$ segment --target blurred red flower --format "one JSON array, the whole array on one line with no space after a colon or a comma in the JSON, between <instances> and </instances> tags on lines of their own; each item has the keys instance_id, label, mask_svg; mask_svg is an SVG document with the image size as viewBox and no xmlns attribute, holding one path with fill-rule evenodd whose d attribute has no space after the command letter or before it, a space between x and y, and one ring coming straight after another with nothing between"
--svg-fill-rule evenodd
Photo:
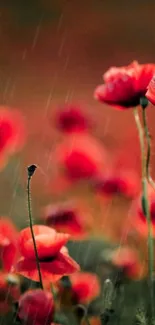
<instances>
[{"instance_id":1,"label":"blurred red flower","mask_svg":"<svg viewBox=\"0 0 155 325\"><path fill-rule=\"evenodd\" d=\"M147 218L145 214L144 210L142 206L142 193L133 203L131 207L130 213L131 215L131 226L139 233L144 237L147 238L148 234L148 229ZM148 188L148 197L150 209L150 215L152 223L152 229L154 239L155 237L155 192L153 188L149 185Z\"/></svg>"},{"instance_id":2,"label":"blurred red flower","mask_svg":"<svg viewBox=\"0 0 155 325\"><path fill-rule=\"evenodd\" d=\"M148 89L145 96L146 96L147 99L154 105L155 105L155 75L154 75L150 82L148 86Z\"/></svg>"},{"instance_id":3,"label":"blurred red flower","mask_svg":"<svg viewBox=\"0 0 155 325\"><path fill-rule=\"evenodd\" d=\"M139 186L139 179L136 173L132 171L128 170L114 170L109 175L105 175L105 176L95 181L94 186L97 192L98 192L105 195L105 196L110 197L113 195L122 195L128 198L132 199L136 197L138 195L140 187Z\"/></svg>"},{"instance_id":4,"label":"blurred red flower","mask_svg":"<svg viewBox=\"0 0 155 325\"><path fill-rule=\"evenodd\" d=\"M122 67L111 67L103 76L104 84L97 87L94 94L95 98L100 101L108 104L113 106L118 109L126 109L137 106L140 102L140 98L144 96L147 90L147 87L155 72L155 64L139 64L136 60L129 65Z\"/></svg>"},{"instance_id":5,"label":"blurred red flower","mask_svg":"<svg viewBox=\"0 0 155 325\"><path fill-rule=\"evenodd\" d=\"M30 290L26 292L21 296L19 300L18 311L18 316L21 321L25 321L24 322L25 325L32 325L30 324L37 325L50 325L53 319L54 313L54 302L52 294L50 292L44 291L40 289L35 289L37 290Z\"/></svg>"},{"instance_id":6,"label":"blurred red flower","mask_svg":"<svg viewBox=\"0 0 155 325\"><path fill-rule=\"evenodd\" d=\"M58 280L64 275L68 275L73 273L79 269L79 265L69 256L67 248L64 246L70 238L70 235L61 233L58 233L53 229L47 226L39 225L34 225L33 228L38 254L43 281L54 282ZM38 272L36 263L35 254L30 228L29 227L24 229L20 232L19 241L19 248L22 256L17 263L15 267L15 271L20 274L35 281L39 281Z\"/></svg>"},{"instance_id":7,"label":"blurred red flower","mask_svg":"<svg viewBox=\"0 0 155 325\"><path fill-rule=\"evenodd\" d=\"M70 277L71 284L71 288L73 293L73 298L75 299L76 303L83 303L81 304L89 303L100 295L100 285L99 280L96 274L92 274L87 272L79 272L72 274Z\"/></svg>"},{"instance_id":8,"label":"blurred red flower","mask_svg":"<svg viewBox=\"0 0 155 325\"><path fill-rule=\"evenodd\" d=\"M100 174L105 166L105 153L104 148L99 142L95 140L95 138L87 134L77 134L79 135L74 134L74 136L67 137L63 143L59 145L57 153L57 159L61 166L63 166L66 173L69 178L73 181L84 179L90 179Z\"/></svg>"},{"instance_id":9,"label":"blurred red flower","mask_svg":"<svg viewBox=\"0 0 155 325\"><path fill-rule=\"evenodd\" d=\"M75 238L81 238L85 237L86 233L86 228L89 227L90 222L84 218L84 214L83 214L79 211L78 211L77 207L69 202L65 202L67 203L54 205L49 205L45 208L44 213L44 219L47 225L54 228L58 231L62 232L66 232L68 233Z\"/></svg>"},{"instance_id":10,"label":"blurred red flower","mask_svg":"<svg viewBox=\"0 0 155 325\"><path fill-rule=\"evenodd\" d=\"M18 254L18 233L15 227L12 222L8 218L2 217L0 217L0 259L2 263L2 266L4 270L9 272L14 264L17 258Z\"/></svg>"},{"instance_id":11,"label":"blurred red flower","mask_svg":"<svg viewBox=\"0 0 155 325\"><path fill-rule=\"evenodd\" d=\"M4 167L5 164L9 156L20 150L23 146L25 141L25 130L23 117L21 116L20 112L9 109L4 107L0 107L0 168Z\"/></svg>"},{"instance_id":12,"label":"blurred red flower","mask_svg":"<svg viewBox=\"0 0 155 325\"><path fill-rule=\"evenodd\" d=\"M20 291L19 280L16 276L7 274L2 272L0 272L0 314L5 314L9 312L10 309L11 311L12 305L12 304L18 300L20 296Z\"/></svg>"},{"instance_id":13,"label":"blurred red flower","mask_svg":"<svg viewBox=\"0 0 155 325\"><path fill-rule=\"evenodd\" d=\"M123 271L123 274L127 277L133 279L139 279L144 276L143 267L143 266L140 260L136 251L130 248L126 247L121 247L116 249L111 253L110 258L111 261L114 266Z\"/></svg>"},{"instance_id":14,"label":"blurred red flower","mask_svg":"<svg viewBox=\"0 0 155 325\"><path fill-rule=\"evenodd\" d=\"M65 106L61 108L61 111L57 113L56 120L56 124L58 128L61 131L65 133L68 133L85 131L88 129L89 129L90 124L86 117L78 106L70 104L71 105L65 105Z\"/></svg>"}]
</instances>

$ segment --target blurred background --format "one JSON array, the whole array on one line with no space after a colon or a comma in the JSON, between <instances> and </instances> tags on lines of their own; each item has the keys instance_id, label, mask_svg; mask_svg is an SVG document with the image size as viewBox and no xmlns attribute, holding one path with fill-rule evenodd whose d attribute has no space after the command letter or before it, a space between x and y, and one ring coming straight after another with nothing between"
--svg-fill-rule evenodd
<instances>
[{"instance_id":1,"label":"blurred background","mask_svg":"<svg viewBox=\"0 0 155 325\"><path fill-rule=\"evenodd\" d=\"M0 206L1 215L6 215L10 217L20 226L28 224L26 196L26 167L30 164L38 164L40 168L34 177L32 187L33 213L35 218L39 218L41 209L45 204L67 198L74 198L79 200L79 204L84 205L87 211L97 221L102 220L102 227L100 223L100 235L105 235L117 241L122 235L123 221L128 212L128 202L113 200L107 205L103 200L101 209L101 202L95 203L90 192L87 188L76 188L70 192L52 193L47 192L46 183L51 169L54 176L54 163L49 160L49 156L54 149L59 139L52 119L58 106L65 103L80 103L82 107L91 117L94 123L92 134L103 143L112 159L122 152L122 164L139 172L140 162L140 155L138 139L132 111L119 112L97 102L93 98L93 93L96 86L102 82L102 74L111 66L128 65L132 60L137 60L141 63L155 62L155 40L154 31L155 25L154 16L155 4L154 0L107 0L75 0L71 1L55 0L0 0L0 7L0 96L1 104L18 109L24 114L27 126L28 140L22 152L12 158L0 175ZM148 113L151 136L155 138L154 124L155 112L149 108ZM152 171L155 177L155 170L153 170L155 159L153 145L152 150Z\"/></svg>"}]
</instances>

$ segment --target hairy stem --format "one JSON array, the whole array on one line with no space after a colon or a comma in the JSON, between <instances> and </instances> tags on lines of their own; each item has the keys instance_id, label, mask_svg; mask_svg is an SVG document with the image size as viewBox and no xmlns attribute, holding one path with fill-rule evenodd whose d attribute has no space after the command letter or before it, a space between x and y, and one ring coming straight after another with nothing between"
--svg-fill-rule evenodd
<instances>
[{"instance_id":1,"label":"hairy stem","mask_svg":"<svg viewBox=\"0 0 155 325\"><path fill-rule=\"evenodd\" d=\"M31 209L31 202L30 185L31 177L29 174L28 176L27 188L28 200L28 206L29 220L30 228L33 242L35 254L37 267L38 271L39 280L41 289L43 289L43 284L41 272L40 268L39 259L38 255L37 248L35 240L35 236L33 230L33 223Z\"/></svg>"},{"instance_id":2,"label":"hairy stem","mask_svg":"<svg viewBox=\"0 0 155 325\"><path fill-rule=\"evenodd\" d=\"M139 135L140 144L141 150L142 170L142 193L143 207L142 207L145 212L146 218L147 218L148 232L148 280L150 297L150 301L149 305L150 309L150 325L151 323L153 318L154 312L154 304L153 297L154 299L153 288L153 281L154 261L154 247L152 232L152 226L150 212L148 196L148 192L147 171L147 167L149 170L149 157L145 155L145 151L144 134L143 128L141 124L137 108L135 108L134 111L134 115Z\"/></svg>"},{"instance_id":3,"label":"hairy stem","mask_svg":"<svg viewBox=\"0 0 155 325\"><path fill-rule=\"evenodd\" d=\"M148 180L148 181L155 191L155 184L150 174L150 165L151 149L151 139L147 123L146 108L142 108L142 116L144 129L146 141L147 143L147 147L146 164L146 176Z\"/></svg>"},{"instance_id":4,"label":"hairy stem","mask_svg":"<svg viewBox=\"0 0 155 325\"><path fill-rule=\"evenodd\" d=\"M136 107L134 110L134 116L138 132L140 144L141 154L141 165L142 175L142 179L144 179L146 173L145 172L145 164L146 158L145 151L144 134L142 126L140 120L138 112L138 110Z\"/></svg>"}]
</instances>

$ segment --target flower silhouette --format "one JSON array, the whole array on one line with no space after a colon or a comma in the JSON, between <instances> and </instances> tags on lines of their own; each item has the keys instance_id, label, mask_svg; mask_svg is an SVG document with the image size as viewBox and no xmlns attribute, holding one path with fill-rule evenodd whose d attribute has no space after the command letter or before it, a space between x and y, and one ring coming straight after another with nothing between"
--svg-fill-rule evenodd
<instances>
[{"instance_id":1,"label":"flower silhouette","mask_svg":"<svg viewBox=\"0 0 155 325\"><path fill-rule=\"evenodd\" d=\"M67 202L63 204L49 205L44 209L44 219L46 224L50 227L52 227L58 231L61 232L69 233L74 239L77 238L81 238L85 237L86 233L86 229L88 228L90 224L90 220L86 220L86 219L83 212L79 211L77 207L69 202Z\"/></svg>"},{"instance_id":2,"label":"flower silhouette","mask_svg":"<svg viewBox=\"0 0 155 325\"><path fill-rule=\"evenodd\" d=\"M94 274L86 272L78 272L76 273L75 273L70 276L71 286L73 294L74 300L78 303L87 303L93 300L100 295L100 285L98 277Z\"/></svg>"},{"instance_id":3,"label":"flower silhouette","mask_svg":"<svg viewBox=\"0 0 155 325\"><path fill-rule=\"evenodd\" d=\"M88 120L84 114L78 106L79 105L75 105L71 104L72 105L66 105L63 107L61 107L61 111L57 113L56 120L56 125L60 131L65 132L63 133L82 132L88 130L90 125L88 124L90 124Z\"/></svg>"},{"instance_id":4,"label":"flower silhouette","mask_svg":"<svg viewBox=\"0 0 155 325\"><path fill-rule=\"evenodd\" d=\"M66 176L68 176L70 180L74 181L84 179L90 179L100 174L104 168L105 164L105 156L106 156L104 148L96 139L91 136L87 134L79 134L72 136L68 137L64 142L59 145L57 152L57 159L59 163L64 169Z\"/></svg>"}]
</instances>

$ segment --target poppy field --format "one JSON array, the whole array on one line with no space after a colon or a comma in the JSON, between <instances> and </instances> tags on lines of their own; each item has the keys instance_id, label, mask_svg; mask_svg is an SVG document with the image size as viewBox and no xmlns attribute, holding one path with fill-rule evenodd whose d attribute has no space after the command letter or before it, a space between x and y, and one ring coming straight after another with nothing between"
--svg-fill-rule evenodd
<instances>
[{"instance_id":1,"label":"poppy field","mask_svg":"<svg viewBox=\"0 0 155 325\"><path fill-rule=\"evenodd\" d=\"M94 123L79 104L73 103L62 104L48 121L55 129L60 139L49 157L50 163L58 168L53 179L49 177L40 190L51 196L56 195L58 199L42 205L38 216L34 218L33 193L33 186L37 173L44 171L33 160L31 165L25 166L25 176L23 183L26 199L27 226L19 226L8 216L0 216L0 316L1 324L28 325L79 325L144 324L153 325L155 321L155 287L154 283L155 275L154 269L155 265L154 241L155 235L155 183L152 177L150 161L152 140L149 127L148 112L155 106L155 64L141 64L135 61L128 65L121 67L112 66L108 71L103 74L103 84L96 87L92 96L101 106L106 102L109 110L132 111L141 155L141 168L139 174L133 169L123 167L119 159L111 159L108 150L93 134ZM0 107L0 166L2 174L14 155L20 155L28 140L27 123L20 110L5 105ZM107 207L113 202L121 207L126 202L128 210L123 217L123 225L118 226L118 233L115 228L108 232L108 226L102 227L105 212L101 209ZM90 199L85 206L71 195L76 187L80 189L83 200L89 194ZM69 193L71 198L61 199L62 194ZM91 215L90 209L92 205L95 213Z\"/></svg>"}]
</instances>

